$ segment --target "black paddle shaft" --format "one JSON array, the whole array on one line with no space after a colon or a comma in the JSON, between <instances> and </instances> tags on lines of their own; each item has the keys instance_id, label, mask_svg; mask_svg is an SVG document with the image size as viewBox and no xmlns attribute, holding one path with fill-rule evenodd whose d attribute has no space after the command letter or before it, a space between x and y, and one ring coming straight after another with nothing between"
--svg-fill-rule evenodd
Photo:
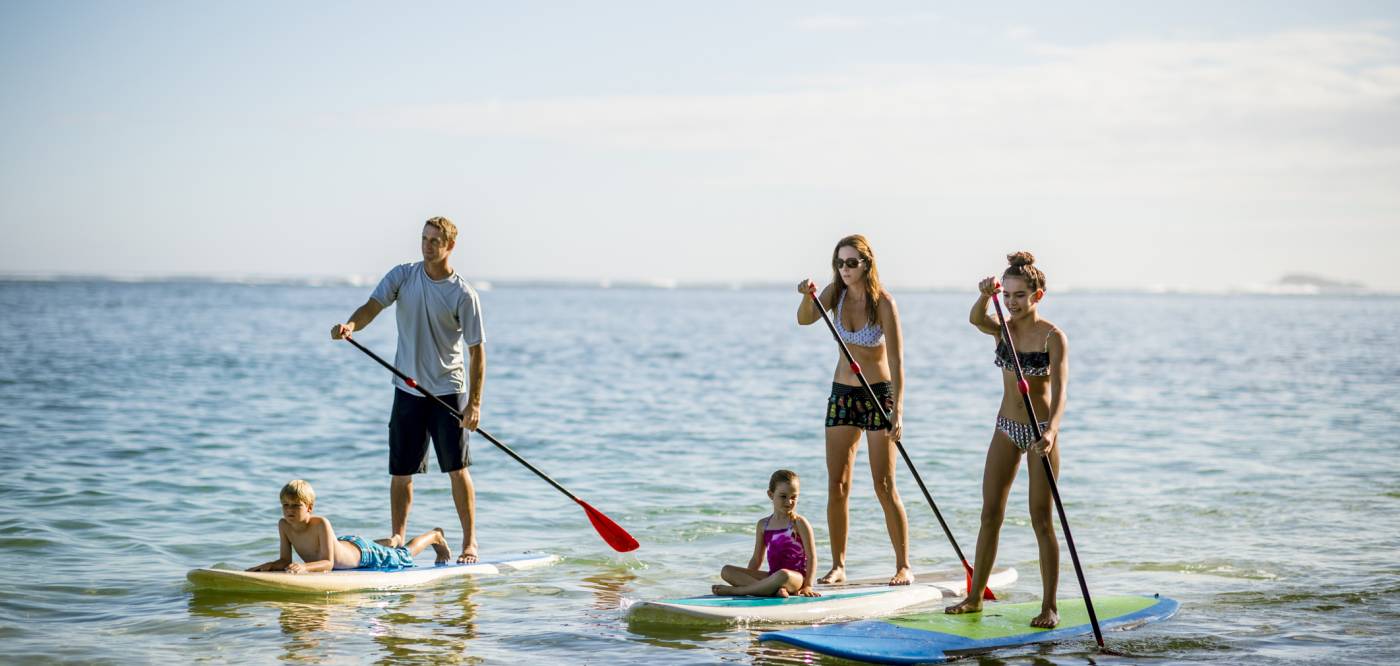
<instances>
[{"instance_id":1,"label":"black paddle shaft","mask_svg":"<svg viewBox=\"0 0 1400 666\"><path fill-rule=\"evenodd\" d=\"M425 389L412 378L367 348L357 342L349 335L344 335L344 339L404 381L410 387L415 389L424 396L437 402L460 420L464 417L459 410ZM556 489L577 503L584 504L581 500L568 490L524 459L511 449L484 430L479 428L475 431L525 467L550 484Z\"/></svg>"},{"instance_id":2,"label":"black paddle shaft","mask_svg":"<svg viewBox=\"0 0 1400 666\"><path fill-rule=\"evenodd\" d=\"M1041 459L1062 527L1097 643L1100 647L1104 647L1104 640L1083 572L1057 485L1053 469L1046 455L1041 454ZM1019 357L997 295L994 292L991 296L996 311L1002 334L1013 361L1018 386L1036 441L1040 440L1043 435L1029 395L1029 386L1024 376Z\"/></svg>"},{"instance_id":3,"label":"black paddle shaft","mask_svg":"<svg viewBox=\"0 0 1400 666\"><path fill-rule=\"evenodd\" d=\"M883 404L864 375L859 365L855 360L845 342L840 336L833 322L820 301L814 284L809 283L808 292L816 308L833 335L850 367L887 423L893 425ZM937 519L960 560L966 568L971 568L942 515L902 443L896 439L895 444L897 449Z\"/></svg>"}]
</instances>

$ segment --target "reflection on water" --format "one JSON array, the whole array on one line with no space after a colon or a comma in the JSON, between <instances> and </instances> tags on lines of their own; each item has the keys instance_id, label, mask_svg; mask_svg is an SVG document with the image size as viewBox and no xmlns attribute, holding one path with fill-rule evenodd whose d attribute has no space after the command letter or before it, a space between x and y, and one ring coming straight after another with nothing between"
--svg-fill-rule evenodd
<instances>
[{"instance_id":1,"label":"reflection on water","mask_svg":"<svg viewBox=\"0 0 1400 666\"><path fill-rule=\"evenodd\" d=\"M480 590L475 580L465 579L451 586L407 593L365 594L342 594L289 597L285 595L196 591L189 596L190 617L220 620L222 627L236 621L252 627L263 624L274 613L283 638L279 660L297 662L322 662L339 657L368 655L343 655L345 636L349 634L367 635L380 649L376 661L397 663L431 656L436 659L450 654L453 661L480 662L481 658L468 655L468 642L477 637L476 618L478 606L471 598Z\"/></svg>"},{"instance_id":2,"label":"reflection on water","mask_svg":"<svg viewBox=\"0 0 1400 666\"><path fill-rule=\"evenodd\" d=\"M622 607L625 594L631 590L630 583L638 577L628 569L620 569L602 572L582 578L582 585L594 594L593 608L599 610L614 610Z\"/></svg>"},{"instance_id":3,"label":"reflection on water","mask_svg":"<svg viewBox=\"0 0 1400 666\"><path fill-rule=\"evenodd\" d=\"M380 663L395 663L426 658L439 659L445 657L452 661L480 663L483 659L469 655L468 643L477 636L475 621L478 606L471 597L479 591L478 583L468 578L450 586L402 594L387 598L382 610L372 621L369 629L373 642L383 650L376 661Z\"/></svg>"}]
</instances>

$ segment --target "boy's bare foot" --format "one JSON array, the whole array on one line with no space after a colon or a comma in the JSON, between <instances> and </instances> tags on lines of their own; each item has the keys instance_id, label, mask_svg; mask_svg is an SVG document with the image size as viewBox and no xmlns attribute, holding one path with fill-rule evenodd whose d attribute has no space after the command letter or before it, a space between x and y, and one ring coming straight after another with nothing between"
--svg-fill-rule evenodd
<instances>
[{"instance_id":1,"label":"boy's bare foot","mask_svg":"<svg viewBox=\"0 0 1400 666\"><path fill-rule=\"evenodd\" d=\"M945 608L945 613L950 614L964 614L981 612L982 608L982 601L981 596L974 596L970 595L960 603Z\"/></svg>"},{"instance_id":2,"label":"boy's bare foot","mask_svg":"<svg viewBox=\"0 0 1400 666\"><path fill-rule=\"evenodd\" d=\"M837 584L846 582L846 574L843 566L834 566L828 573L817 580L818 584Z\"/></svg>"},{"instance_id":3,"label":"boy's bare foot","mask_svg":"<svg viewBox=\"0 0 1400 666\"><path fill-rule=\"evenodd\" d=\"M1056 609L1042 609L1041 613L1031 620L1030 625L1034 627L1043 628L1053 628L1059 624L1059 617Z\"/></svg>"},{"instance_id":4,"label":"boy's bare foot","mask_svg":"<svg viewBox=\"0 0 1400 666\"><path fill-rule=\"evenodd\" d=\"M717 584L712 586L712 594L719 596L739 596L735 587L734 586Z\"/></svg>"},{"instance_id":5,"label":"boy's bare foot","mask_svg":"<svg viewBox=\"0 0 1400 666\"><path fill-rule=\"evenodd\" d=\"M457 559L457 564L468 564L478 562L477 548L475 544L471 544L464 547Z\"/></svg>"},{"instance_id":6,"label":"boy's bare foot","mask_svg":"<svg viewBox=\"0 0 1400 666\"><path fill-rule=\"evenodd\" d=\"M433 530L436 534L436 539L431 543L436 555L435 564L446 564L451 559L451 553L443 529L439 527Z\"/></svg>"},{"instance_id":7,"label":"boy's bare foot","mask_svg":"<svg viewBox=\"0 0 1400 666\"><path fill-rule=\"evenodd\" d=\"M893 586L898 585L909 585L914 582L914 576L908 567L900 567L895 574L890 580L888 584Z\"/></svg>"}]
</instances>

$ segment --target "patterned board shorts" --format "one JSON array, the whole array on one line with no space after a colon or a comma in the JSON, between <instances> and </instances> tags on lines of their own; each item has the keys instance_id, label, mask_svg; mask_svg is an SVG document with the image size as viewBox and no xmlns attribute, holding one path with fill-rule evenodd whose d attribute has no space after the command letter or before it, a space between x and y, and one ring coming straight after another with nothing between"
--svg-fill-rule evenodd
<instances>
[{"instance_id":1,"label":"patterned board shorts","mask_svg":"<svg viewBox=\"0 0 1400 666\"><path fill-rule=\"evenodd\" d=\"M854 426L867 430L887 430L890 426L863 386L850 386L837 383L833 383L826 416L826 427L845 426ZM888 410L893 404L892 388L889 382L881 382L870 385Z\"/></svg>"}]
</instances>

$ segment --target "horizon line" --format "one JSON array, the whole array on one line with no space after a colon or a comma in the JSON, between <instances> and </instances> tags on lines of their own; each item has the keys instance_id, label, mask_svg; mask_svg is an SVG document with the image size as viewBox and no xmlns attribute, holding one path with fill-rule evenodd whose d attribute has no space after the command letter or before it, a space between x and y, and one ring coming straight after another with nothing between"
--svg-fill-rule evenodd
<instances>
[{"instance_id":1,"label":"horizon line","mask_svg":"<svg viewBox=\"0 0 1400 666\"><path fill-rule=\"evenodd\" d=\"M179 273L148 273L0 272L0 283L73 283L90 282L120 284L213 284L258 286L349 287L373 287L382 276L375 274L326 275ZM1286 281L1297 273L1283 276L1276 282L1232 285L1210 288L1170 285L1107 286L1100 285L1058 286L1052 291L1059 293L1222 295L1331 296L1400 295L1400 291L1370 288L1358 283L1350 283L1318 278L1314 282L1299 284ZM734 291L792 289L791 284L774 280L744 280L724 281L680 280L669 278L483 278L467 280L477 291L490 291L496 288L636 289L666 290L683 289L709 289ZM896 290L919 293L960 293L969 289L939 283L893 285Z\"/></svg>"}]
</instances>

